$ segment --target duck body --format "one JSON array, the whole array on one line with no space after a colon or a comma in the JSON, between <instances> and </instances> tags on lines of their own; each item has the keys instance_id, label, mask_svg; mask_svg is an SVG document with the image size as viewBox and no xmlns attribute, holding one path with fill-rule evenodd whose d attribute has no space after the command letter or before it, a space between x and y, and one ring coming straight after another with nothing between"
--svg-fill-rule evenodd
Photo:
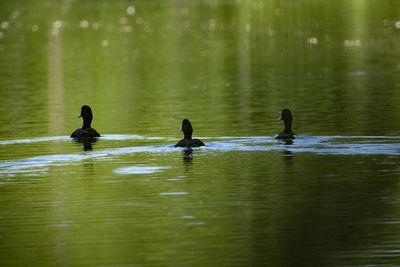
<instances>
[{"instance_id":1,"label":"duck body","mask_svg":"<svg viewBox=\"0 0 400 267\"><path fill-rule=\"evenodd\" d=\"M182 139L174 146L177 147L189 147L187 148L194 147L198 147L205 146L205 145L201 140L197 139Z\"/></svg>"},{"instance_id":2,"label":"duck body","mask_svg":"<svg viewBox=\"0 0 400 267\"><path fill-rule=\"evenodd\" d=\"M96 130L92 128L88 128L84 129L82 128L78 128L80 129L77 129L72 133L70 137L76 138L91 137L100 137L100 135Z\"/></svg>"},{"instance_id":3,"label":"duck body","mask_svg":"<svg viewBox=\"0 0 400 267\"><path fill-rule=\"evenodd\" d=\"M292 133L287 133L281 132L283 133L279 133L276 137L275 135L275 139L279 139L288 140L295 139L295 133L291 132Z\"/></svg>"},{"instance_id":4,"label":"duck body","mask_svg":"<svg viewBox=\"0 0 400 267\"><path fill-rule=\"evenodd\" d=\"M291 140L295 139L295 134L292 130L291 127L293 118L291 113L289 109L283 109L280 117L279 120L283 120L285 126L284 131L275 136L275 139L287 140Z\"/></svg>"},{"instance_id":5,"label":"duck body","mask_svg":"<svg viewBox=\"0 0 400 267\"><path fill-rule=\"evenodd\" d=\"M184 147L188 148L205 146L205 145L201 140L197 139L192 139L192 137L193 129L189 120L188 119L184 119L182 122L182 126L181 130L184 134L184 139L182 139L174 146L177 147Z\"/></svg>"},{"instance_id":6,"label":"duck body","mask_svg":"<svg viewBox=\"0 0 400 267\"><path fill-rule=\"evenodd\" d=\"M70 137L75 138L89 138L100 137L100 135L95 129L91 128L91 123L93 119L93 115L90 107L86 105L83 105L81 109L81 114L77 116L83 118L83 124L82 128L79 128L72 133Z\"/></svg>"}]
</instances>

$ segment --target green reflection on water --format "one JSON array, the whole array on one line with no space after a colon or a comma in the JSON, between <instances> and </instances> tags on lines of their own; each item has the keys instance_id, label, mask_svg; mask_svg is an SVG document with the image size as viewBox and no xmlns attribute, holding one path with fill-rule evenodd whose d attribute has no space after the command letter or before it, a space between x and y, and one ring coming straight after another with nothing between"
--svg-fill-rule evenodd
<instances>
[{"instance_id":1,"label":"green reflection on water","mask_svg":"<svg viewBox=\"0 0 400 267\"><path fill-rule=\"evenodd\" d=\"M59 4L37 1L32 3L5 3L0 18L11 25L2 31L0 60L2 65L1 94L3 101L1 116L1 136L32 136L25 127L16 133L9 131L9 121L43 123L42 127L34 127L34 136L64 135L72 131L77 123L73 118L82 103L92 104L95 110L95 125L109 133L135 133L175 136L174 128L184 116L197 120L199 135L276 134L276 125L269 122L284 106L296 110L298 127L305 133L310 134L339 134L390 134L396 131L392 122L398 118L399 88L399 64L397 60L399 36L397 17L398 4L394 2L390 6L374 1L269 1L205 3L197 2L175 4L137 2L133 16L126 13L129 2L65 2ZM13 19L14 12L20 15Z\"/></svg>"}]
</instances>

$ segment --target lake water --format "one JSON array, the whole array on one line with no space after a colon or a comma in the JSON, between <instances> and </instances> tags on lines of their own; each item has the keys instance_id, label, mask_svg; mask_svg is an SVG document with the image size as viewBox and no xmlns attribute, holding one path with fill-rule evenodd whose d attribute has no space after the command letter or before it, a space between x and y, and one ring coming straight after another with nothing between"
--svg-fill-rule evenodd
<instances>
[{"instance_id":1,"label":"lake water","mask_svg":"<svg viewBox=\"0 0 400 267\"><path fill-rule=\"evenodd\" d=\"M400 262L400 1L315 0L229 1L18 1L0 2L0 266L260 266L394 266ZM69 138L70 134L83 123L77 116L83 104L91 105L94 115L93 127L103 135L89 149ZM191 119L195 137L205 142L206 146L188 151L173 146L183 135L179 130L183 118ZM280 143L272 137L283 129L283 123L277 120L283 107L291 109L294 117L293 129L298 135L292 144Z\"/></svg>"}]
</instances>

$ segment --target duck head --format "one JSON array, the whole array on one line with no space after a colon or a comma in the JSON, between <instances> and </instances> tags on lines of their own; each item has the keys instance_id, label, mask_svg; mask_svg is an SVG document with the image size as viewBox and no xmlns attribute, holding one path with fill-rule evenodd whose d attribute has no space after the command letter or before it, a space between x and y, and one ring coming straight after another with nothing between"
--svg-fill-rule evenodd
<instances>
[{"instance_id":1,"label":"duck head","mask_svg":"<svg viewBox=\"0 0 400 267\"><path fill-rule=\"evenodd\" d=\"M193 129L189 120L188 119L184 119L182 122L182 127L180 131L182 131L184 134L184 139L192 139L192 137Z\"/></svg>"},{"instance_id":2,"label":"duck head","mask_svg":"<svg viewBox=\"0 0 400 267\"><path fill-rule=\"evenodd\" d=\"M81 111L80 115L77 116L83 118L83 124L82 128L84 129L91 128L91 123L93 119L93 115L90 107L86 105L84 105L81 107Z\"/></svg>"},{"instance_id":3,"label":"duck head","mask_svg":"<svg viewBox=\"0 0 400 267\"><path fill-rule=\"evenodd\" d=\"M281 118L280 116L279 120L283 120L285 125L285 131L283 132L291 132L291 126L293 118L291 113L289 109L283 109L281 113Z\"/></svg>"}]
</instances>

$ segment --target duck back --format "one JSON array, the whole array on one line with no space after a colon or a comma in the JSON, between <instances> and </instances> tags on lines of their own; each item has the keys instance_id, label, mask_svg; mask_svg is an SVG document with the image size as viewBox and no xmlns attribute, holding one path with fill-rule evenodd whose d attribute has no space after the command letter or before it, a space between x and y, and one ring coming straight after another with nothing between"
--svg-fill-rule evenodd
<instances>
[{"instance_id":1,"label":"duck back","mask_svg":"<svg viewBox=\"0 0 400 267\"><path fill-rule=\"evenodd\" d=\"M182 139L174 146L177 147L187 147L189 148L194 147L198 147L205 146L205 145L201 140L197 139Z\"/></svg>"},{"instance_id":2,"label":"duck back","mask_svg":"<svg viewBox=\"0 0 400 267\"><path fill-rule=\"evenodd\" d=\"M92 128L88 128L84 129L83 128L79 128L72 133L70 137L80 138L81 137L100 137L100 135L96 130Z\"/></svg>"}]
</instances>

